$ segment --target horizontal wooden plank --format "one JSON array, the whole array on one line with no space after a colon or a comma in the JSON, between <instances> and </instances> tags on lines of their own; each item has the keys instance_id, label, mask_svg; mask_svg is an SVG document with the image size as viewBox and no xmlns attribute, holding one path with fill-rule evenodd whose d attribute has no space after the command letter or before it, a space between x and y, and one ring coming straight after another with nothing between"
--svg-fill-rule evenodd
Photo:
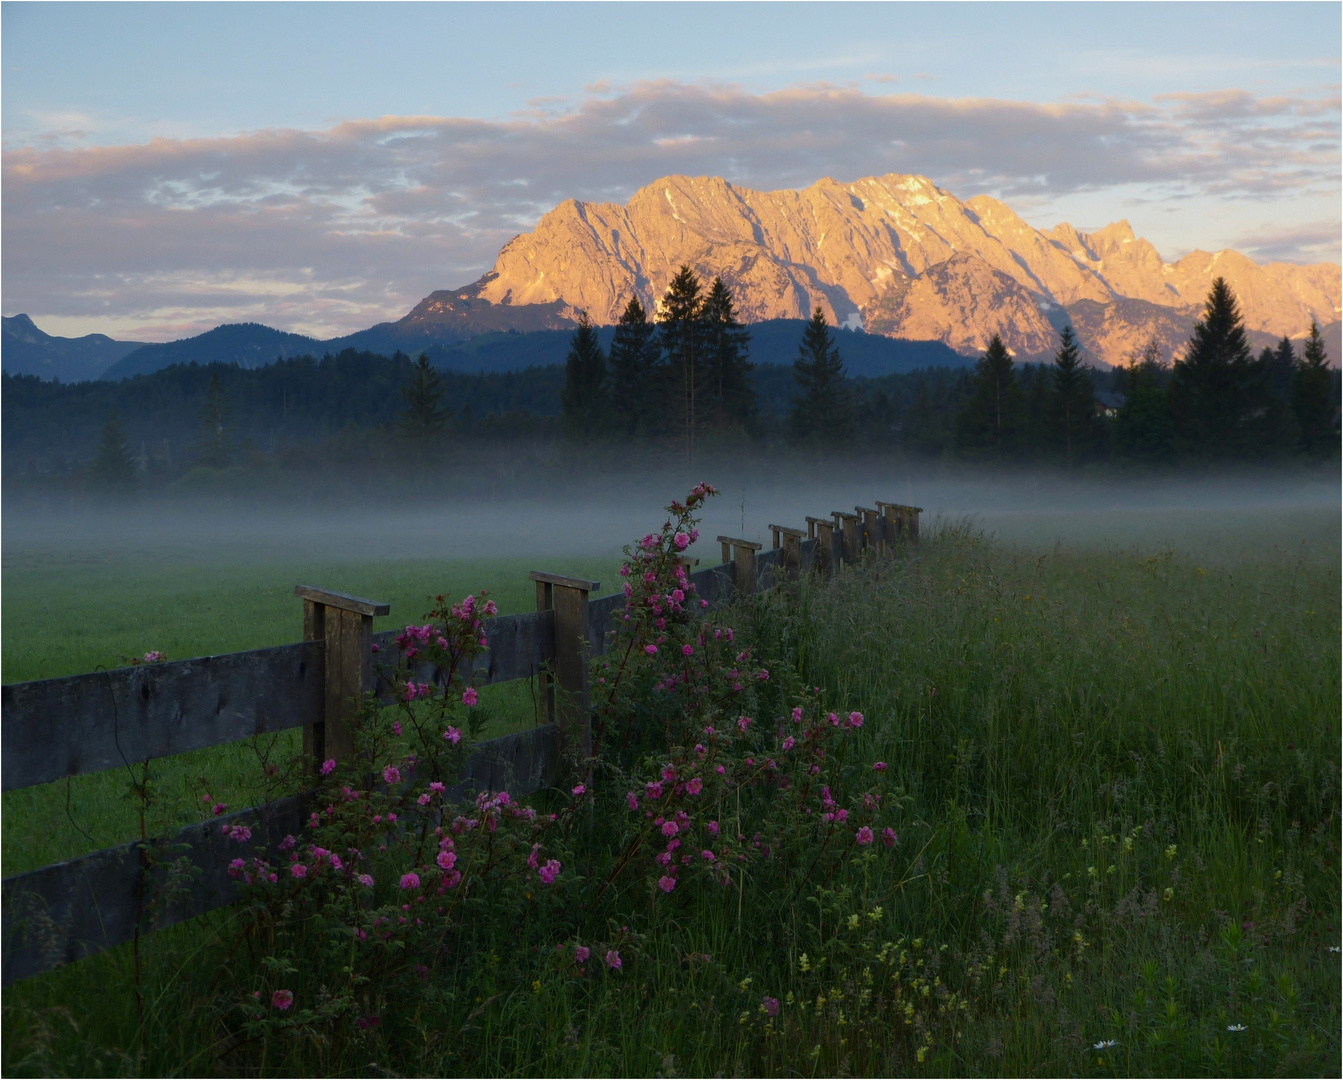
<instances>
[{"instance_id":1,"label":"horizontal wooden plank","mask_svg":"<svg viewBox=\"0 0 1343 1080\"><path fill-rule=\"evenodd\" d=\"M273 853L286 835L300 835L306 822L301 799L294 797L194 824L150 844L143 913L137 895L141 863L141 847L136 841L5 879L0 887L0 938L4 942L0 981L4 986L132 940L138 922L145 931L161 929L233 902L239 895L239 883L227 874L230 860ZM553 785L558 757L558 733L555 725L545 725L477 744L451 796L462 801L478 791L508 791L516 798ZM221 825L243 823L252 827L252 839L241 843L223 837ZM170 888L175 875L173 863L183 858L195 872L180 880L186 888Z\"/></svg>"},{"instance_id":2,"label":"horizontal wooden plank","mask_svg":"<svg viewBox=\"0 0 1343 1080\"><path fill-rule=\"evenodd\" d=\"M716 538L718 542L734 545L758 551L763 549L763 544L757 542L736 538L729 537L720 535Z\"/></svg>"},{"instance_id":3,"label":"horizontal wooden plank","mask_svg":"<svg viewBox=\"0 0 1343 1080\"><path fill-rule=\"evenodd\" d=\"M313 586L297 585L294 589L294 595L327 606L371 616L387 616L390 612L390 604L386 602L373 601Z\"/></svg>"},{"instance_id":4,"label":"horizontal wooden plank","mask_svg":"<svg viewBox=\"0 0 1343 1080\"><path fill-rule=\"evenodd\" d=\"M805 530L774 524L772 524L767 527L773 532L792 537L800 537L805 535Z\"/></svg>"},{"instance_id":5,"label":"horizontal wooden plank","mask_svg":"<svg viewBox=\"0 0 1343 1080\"><path fill-rule=\"evenodd\" d=\"M590 592L594 591L600 587L600 582L537 571L533 571L529 573L531 580Z\"/></svg>"},{"instance_id":6,"label":"horizontal wooden plank","mask_svg":"<svg viewBox=\"0 0 1343 1080\"><path fill-rule=\"evenodd\" d=\"M732 599L733 580L732 575L732 565L728 563L706 568L689 575L690 581L696 588L695 596L700 600L707 600L712 608L728 602Z\"/></svg>"},{"instance_id":7,"label":"horizontal wooden plank","mask_svg":"<svg viewBox=\"0 0 1343 1080\"><path fill-rule=\"evenodd\" d=\"M803 539L800 545L800 551L799 566L802 571L810 571L815 569L817 564L817 553L820 543L818 539Z\"/></svg>"},{"instance_id":8,"label":"horizontal wooden plank","mask_svg":"<svg viewBox=\"0 0 1343 1080\"><path fill-rule=\"evenodd\" d=\"M782 548L758 552L755 559L755 567L757 583L757 591L764 591L774 587L778 582L776 567L782 556Z\"/></svg>"},{"instance_id":9,"label":"horizontal wooden plank","mask_svg":"<svg viewBox=\"0 0 1343 1080\"><path fill-rule=\"evenodd\" d=\"M521 797L554 785L559 756L558 727L554 724L545 724L520 732L478 743L462 772L460 782L450 790L450 796L463 800L472 792L506 790L515 797Z\"/></svg>"},{"instance_id":10,"label":"horizontal wooden plank","mask_svg":"<svg viewBox=\"0 0 1343 1080\"><path fill-rule=\"evenodd\" d=\"M622 591L589 601L589 645L591 654L595 656L604 654L606 648L607 636L616 624L615 620L624 612L626 599Z\"/></svg>"},{"instance_id":11,"label":"horizontal wooden plank","mask_svg":"<svg viewBox=\"0 0 1343 1080\"><path fill-rule=\"evenodd\" d=\"M480 686L532 677L554 656L554 611L543 611L484 619L482 623L488 647L486 651L475 657L473 666L464 669L462 674ZM374 644L378 647L375 666L396 665L401 657L394 639L400 631L387 631L373 635ZM430 664L418 664L414 673L417 681L442 683L445 673ZM380 697L389 697L392 688L381 677L377 691Z\"/></svg>"},{"instance_id":12,"label":"horizontal wooden plank","mask_svg":"<svg viewBox=\"0 0 1343 1080\"><path fill-rule=\"evenodd\" d=\"M288 834L298 834L304 822L301 801L295 797L186 827L169 838L150 844L143 914L137 894L141 871L140 843L130 843L5 879L0 887L0 937L3 941L0 981L4 986L132 940L138 923L146 930L160 929L232 902L238 895L238 883L226 873L231 858L248 858L278 844ZM252 826L252 840L240 844L221 835L221 825L244 821ZM199 872L184 878L175 874L172 865L179 858ZM185 888L169 888L175 877Z\"/></svg>"},{"instance_id":13,"label":"horizontal wooden plank","mask_svg":"<svg viewBox=\"0 0 1343 1080\"><path fill-rule=\"evenodd\" d=\"M0 689L0 745L4 791L199 749L323 720L323 642L304 643L8 685Z\"/></svg>"}]
</instances>

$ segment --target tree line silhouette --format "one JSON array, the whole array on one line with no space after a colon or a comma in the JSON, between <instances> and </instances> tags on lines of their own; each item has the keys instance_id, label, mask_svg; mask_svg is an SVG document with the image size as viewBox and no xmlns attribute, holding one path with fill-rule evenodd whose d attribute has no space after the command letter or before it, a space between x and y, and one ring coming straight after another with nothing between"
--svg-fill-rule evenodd
<instances>
[{"instance_id":1,"label":"tree line silhouette","mask_svg":"<svg viewBox=\"0 0 1343 1080\"><path fill-rule=\"evenodd\" d=\"M606 353L586 316L573 333L566 364L519 372L473 375L437 371L427 359L346 351L336 356L295 358L252 370L225 365L180 365L117 383L48 384L32 376L4 376L3 403L6 477L83 478L100 490L119 490L195 467L219 469L267 463L300 466L323 457L314 447L339 443L394 457L408 446L424 461L452 442L563 438L579 447L640 441L678 445L690 456L703 440L779 441L819 450L859 444L868 452L898 451L984 462L1044 463L1079 467L1111 461L1156 465L1201 460L1318 460L1338 456L1340 372L1329 368L1319 328L1313 325L1300 356L1290 339L1252 355L1234 294L1221 278L1214 283L1186 350L1171 364L1153 340L1112 372L1089 369L1070 326L1063 328L1053 364L1017 363L999 337L993 338L972 371L943 368L864 379L847 378L840 348L819 307L805 326L792 368L752 365L749 331L739 323L731 292L718 277L706 291L692 270L682 266L651 319L637 298L629 300Z\"/></svg>"}]
</instances>

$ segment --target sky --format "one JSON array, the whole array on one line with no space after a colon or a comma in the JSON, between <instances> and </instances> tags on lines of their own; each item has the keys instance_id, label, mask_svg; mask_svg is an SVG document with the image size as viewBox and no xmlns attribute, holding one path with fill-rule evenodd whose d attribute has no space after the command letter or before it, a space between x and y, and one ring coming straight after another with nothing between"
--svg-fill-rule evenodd
<instances>
[{"instance_id":1,"label":"sky","mask_svg":"<svg viewBox=\"0 0 1343 1080\"><path fill-rule=\"evenodd\" d=\"M894 172L923 174L961 199L993 194L1041 229L1067 220L1085 232L1124 217L1170 261L1194 250L1237 249L1259 260L1340 261L1340 90L1343 8L1339 3L1067 4L888 3L466 4L101 4L0 3L0 305L7 316L26 312L45 332L161 342L244 320L327 338L400 317L431 290L463 286L490 268L500 247L565 198L620 202L665 174L719 175L748 188L779 189Z\"/></svg>"}]
</instances>

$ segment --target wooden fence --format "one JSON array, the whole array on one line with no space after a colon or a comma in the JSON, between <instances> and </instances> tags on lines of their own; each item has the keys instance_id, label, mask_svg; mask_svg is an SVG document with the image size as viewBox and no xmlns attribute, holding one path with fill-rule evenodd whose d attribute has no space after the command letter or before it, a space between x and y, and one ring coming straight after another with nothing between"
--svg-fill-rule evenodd
<instances>
[{"instance_id":1,"label":"wooden fence","mask_svg":"<svg viewBox=\"0 0 1343 1080\"><path fill-rule=\"evenodd\" d=\"M394 631L374 634L373 617L391 613L388 605L305 585L294 590L303 603L303 641L297 644L8 685L0 689L4 792L300 727L305 751L315 762L349 754L352 748L350 717L363 693L372 692L390 703L393 689L375 671L374 659L399 660ZM260 854L304 827L303 799L291 797L190 826L147 843L132 842L4 879L0 886L0 985L13 983L230 903L237 898L239 884L226 873L229 859ZM536 677L544 722L531 729L477 744L456 792L507 790L521 796L554 784L565 749L584 754L590 747L588 659L603 652L615 613L624 607L623 592L592 599L600 583L534 571L537 611L485 620L488 647L463 674L478 686ZM807 530L772 524L773 546L721 536L722 564L690 573L699 597L714 605L770 587L780 578L808 571L834 573L841 565L918 541L920 508L878 501L877 507L806 518ZM220 826L245 819L253 827L250 842L225 842ZM442 682L444 673L426 664L416 671L417 680Z\"/></svg>"}]
</instances>

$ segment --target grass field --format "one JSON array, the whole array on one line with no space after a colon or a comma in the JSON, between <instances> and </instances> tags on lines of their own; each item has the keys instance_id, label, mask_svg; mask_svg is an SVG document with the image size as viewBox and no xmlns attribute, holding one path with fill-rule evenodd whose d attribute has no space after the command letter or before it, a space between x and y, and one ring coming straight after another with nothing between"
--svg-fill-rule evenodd
<instances>
[{"instance_id":1,"label":"grass field","mask_svg":"<svg viewBox=\"0 0 1343 1080\"><path fill-rule=\"evenodd\" d=\"M860 754L889 761L902 791L899 856L834 888L803 880L749 882L723 901L562 912L544 926L481 923L454 982L426 994L423 1011L352 1048L297 1038L258 1055L215 1057L227 911L151 938L146 948L147 1023L139 1027L125 948L30 981L5 993L3 1062L6 1075L189 1073L760 1074L1338 1075L1339 1069L1339 513L1332 508L1003 522L1011 543L947 522L910 558L767 597L735 618L769 667L867 714ZM317 565L237 563L204 580L190 564L136 572L123 565L13 565L6 556L4 610L5 681L83 670L126 653L161 647L174 657L295 640L299 611L288 590L300 579L393 600L393 613L418 614L430 586L460 592L495 585L504 611L530 607L525 563ZM84 779L58 791L4 797L5 874L90 843L125 838L134 819L122 777ZM606 920L627 921L638 943L619 980L566 981L521 959L530 945L599 934ZM913 980L937 971L934 995L954 991L952 1018L931 1008L911 1025L863 992L894 965ZM164 767L165 814L185 812L196 769L227 772L239 794L253 782L245 755ZM763 992L786 1003L768 1023L755 1011ZM566 568L609 580L613 564L594 560Z\"/></svg>"}]
</instances>

